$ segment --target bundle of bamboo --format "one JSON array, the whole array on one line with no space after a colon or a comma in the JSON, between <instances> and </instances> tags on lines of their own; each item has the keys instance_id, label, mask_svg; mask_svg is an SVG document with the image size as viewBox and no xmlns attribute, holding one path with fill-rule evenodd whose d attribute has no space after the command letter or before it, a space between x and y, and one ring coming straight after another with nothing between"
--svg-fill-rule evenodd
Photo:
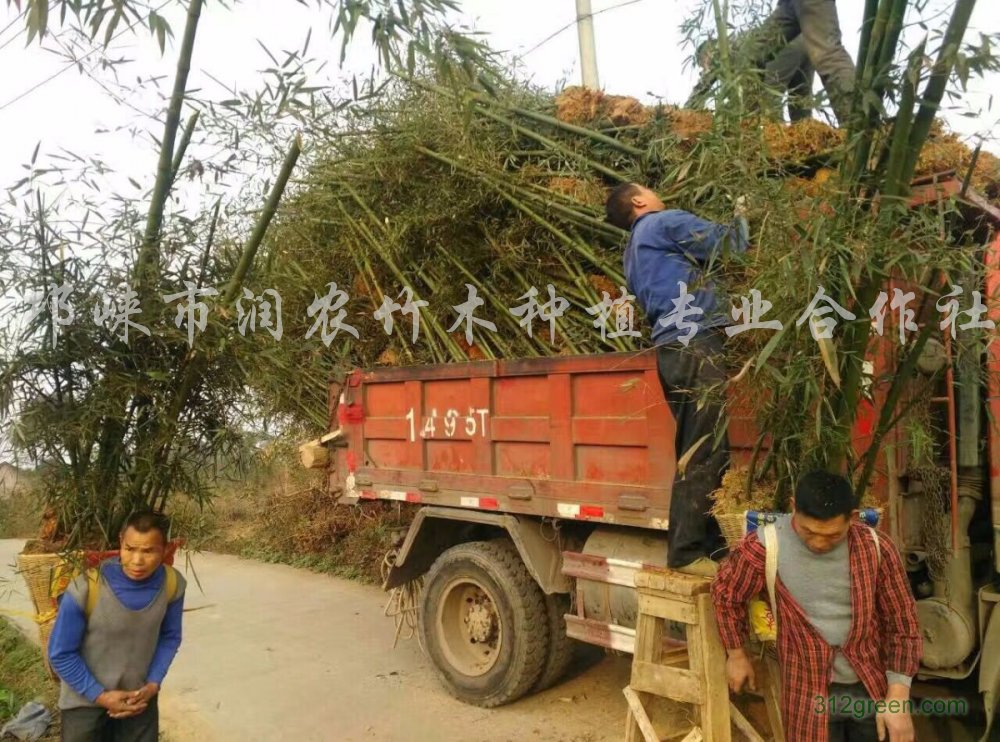
<instances>
[{"instance_id":1,"label":"bundle of bamboo","mask_svg":"<svg viewBox=\"0 0 1000 742\"><path fill-rule=\"evenodd\" d=\"M719 132L710 113L660 106L645 108L635 100L572 87L553 97L518 85L496 94L440 87L425 80L408 80L372 107L355 109L347 129L329 138L300 193L285 203L271 238L271 264L296 265L299 270L274 272L268 277L284 298L294 331L307 332L315 320L308 310L331 280L348 295L346 322L359 331L350 358L357 365L388 364L594 352L642 347L643 340L615 335L614 315L603 333L595 325L595 307L619 299L623 280L620 249L626 235L603 220L603 203L611 186L634 179L665 191L671 204L723 221L729 218L734 189L753 188L749 180L767 181L792 201L813 199L837 185L834 172L822 167L844 143L844 133L813 119L793 125L747 119L737 132ZM954 136L940 132L924 154L918 172L968 168L972 155ZM420 310L419 340L412 342L411 318L399 317L390 335L376 314L386 301L403 307L407 298L428 304ZM456 307L469 300L472 285L480 303L476 316L496 325L495 332L475 324L471 343ZM973 184L988 191L1000 178L993 158L980 157ZM545 287L567 302L564 313L547 321L558 307ZM746 165L734 173L735 152ZM518 314L511 311L529 304L533 307ZM530 333L525 320L535 315Z\"/></svg>"}]
</instances>

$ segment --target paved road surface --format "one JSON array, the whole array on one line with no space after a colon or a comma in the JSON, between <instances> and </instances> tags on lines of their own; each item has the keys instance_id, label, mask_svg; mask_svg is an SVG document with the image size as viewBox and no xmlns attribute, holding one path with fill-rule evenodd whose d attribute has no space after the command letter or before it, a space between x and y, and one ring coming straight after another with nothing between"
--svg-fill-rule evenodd
<instances>
[{"instance_id":1,"label":"paved road surface","mask_svg":"<svg viewBox=\"0 0 1000 742\"><path fill-rule=\"evenodd\" d=\"M414 639L392 649L394 624L382 615L386 596L379 589L283 566L263 564L222 555L200 554L191 558L204 592L196 584L190 569L187 608L199 608L185 614L185 641L165 683L161 700L164 727L171 742L187 740L230 742L342 741L366 740L419 742L460 741L618 742L622 735L626 705L620 690L628 683L628 661L620 657L607 657L551 690L498 710L477 709L454 700L440 688ZM23 541L0 540L0 581L0 609L31 610L24 586L11 567ZM31 632L30 621L21 622Z\"/></svg>"},{"instance_id":2,"label":"paved road surface","mask_svg":"<svg viewBox=\"0 0 1000 742\"><path fill-rule=\"evenodd\" d=\"M628 683L629 657L607 657L577 671L575 676L553 689L496 710L477 709L454 700L441 689L414 639L392 649L394 623L382 615L386 596L376 588L279 565L271 565L215 554L198 554L191 558L202 589L182 559L178 564L189 580L184 643L165 684L161 700L163 725L170 742L347 742L377 740L381 742L620 742L626 708L621 689ZM23 541L0 540L0 610L31 611L25 587L12 568ZM977 740L971 719L917 719L918 740ZM37 641L34 623L21 617L17 622ZM1000 740L999 730L990 738Z\"/></svg>"}]
</instances>

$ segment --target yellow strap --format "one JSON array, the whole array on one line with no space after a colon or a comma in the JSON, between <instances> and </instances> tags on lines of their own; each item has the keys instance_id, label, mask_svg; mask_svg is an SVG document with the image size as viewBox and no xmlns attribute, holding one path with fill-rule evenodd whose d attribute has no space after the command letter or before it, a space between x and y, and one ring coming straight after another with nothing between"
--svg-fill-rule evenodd
<instances>
[{"instance_id":1,"label":"yellow strap","mask_svg":"<svg viewBox=\"0 0 1000 742\"><path fill-rule=\"evenodd\" d=\"M98 569L90 569L86 571L88 586L88 590L85 608L85 615L88 619L92 616L98 600L100 581Z\"/></svg>"},{"instance_id":2,"label":"yellow strap","mask_svg":"<svg viewBox=\"0 0 1000 742\"><path fill-rule=\"evenodd\" d=\"M29 619L39 624L43 624L55 619L56 615L56 611L49 611L43 614L37 614L30 612L8 609L0 609L0 616L9 616Z\"/></svg>"},{"instance_id":3,"label":"yellow strap","mask_svg":"<svg viewBox=\"0 0 1000 742\"><path fill-rule=\"evenodd\" d=\"M97 569L91 569L87 571L88 590L85 608L85 616L89 619L92 615L95 609L99 595L99 589L100 583L99 574ZM178 583L176 571L171 567L164 565L165 573L165 586L167 594L168 602L172 602L177 591Z\"/></svg>"},{"instance_id":4,"label":"yellow strap","mask_svg":"<svg viewBox=\"0 0 1000 742\"><path fill-rule=\"evenodd\" d=\"M165 585L167 596L167 600L168 604L173 601L177 591L178 586L177 573L173 568L167 565L164 565L166 575L165 580Z\"/></svg>"}]
</instances>

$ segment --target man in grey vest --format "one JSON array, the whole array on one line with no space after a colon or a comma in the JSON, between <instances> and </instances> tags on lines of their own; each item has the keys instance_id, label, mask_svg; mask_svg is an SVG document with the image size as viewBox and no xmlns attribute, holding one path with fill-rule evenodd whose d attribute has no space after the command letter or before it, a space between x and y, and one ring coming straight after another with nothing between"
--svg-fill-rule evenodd
<instances>
[{"instance_id":1,"label":"man in grey vest","mask_svg":"<svg viewBox=\"0 0 1000 742\"><path fill-rule=\"evenodd\" d=\"M50 664L62 681L59 704L62 714L62 740L66 742L156 742L159 736L158 691L180 645L185 580L173 568L163 564L169 531L169 521L162 515L146 512L130 516L120 536L120 556L74 579L62 598L48 648Z\"/></svg>"}]
</instances>

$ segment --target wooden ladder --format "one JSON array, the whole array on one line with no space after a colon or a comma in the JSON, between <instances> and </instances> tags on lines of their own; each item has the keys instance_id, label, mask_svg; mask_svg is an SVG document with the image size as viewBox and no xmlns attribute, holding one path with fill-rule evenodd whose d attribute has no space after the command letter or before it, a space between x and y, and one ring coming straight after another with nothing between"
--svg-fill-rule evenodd
<instances>
[{"instance_id":1,"label":"wooden ladder","mask_svg":"<svg viewBox=\"0 0 1000 742\"><path fill-rule=\"evenodd\" d=\"M731 724L735 724L751 742L765 742L730 700L726 671L726 654L719 635L710 593L711 580L653 567L646 567L635 575L638 603L635 648L629 685L623 691L628 702L626 725L626 742L660 742L644 706L655 696L695 705L701 725L689 731L683 742L728 742L732 739ZM665 651L663 641L668 620L684 624L687 646Z\"/></svg>"}]
</instances>

